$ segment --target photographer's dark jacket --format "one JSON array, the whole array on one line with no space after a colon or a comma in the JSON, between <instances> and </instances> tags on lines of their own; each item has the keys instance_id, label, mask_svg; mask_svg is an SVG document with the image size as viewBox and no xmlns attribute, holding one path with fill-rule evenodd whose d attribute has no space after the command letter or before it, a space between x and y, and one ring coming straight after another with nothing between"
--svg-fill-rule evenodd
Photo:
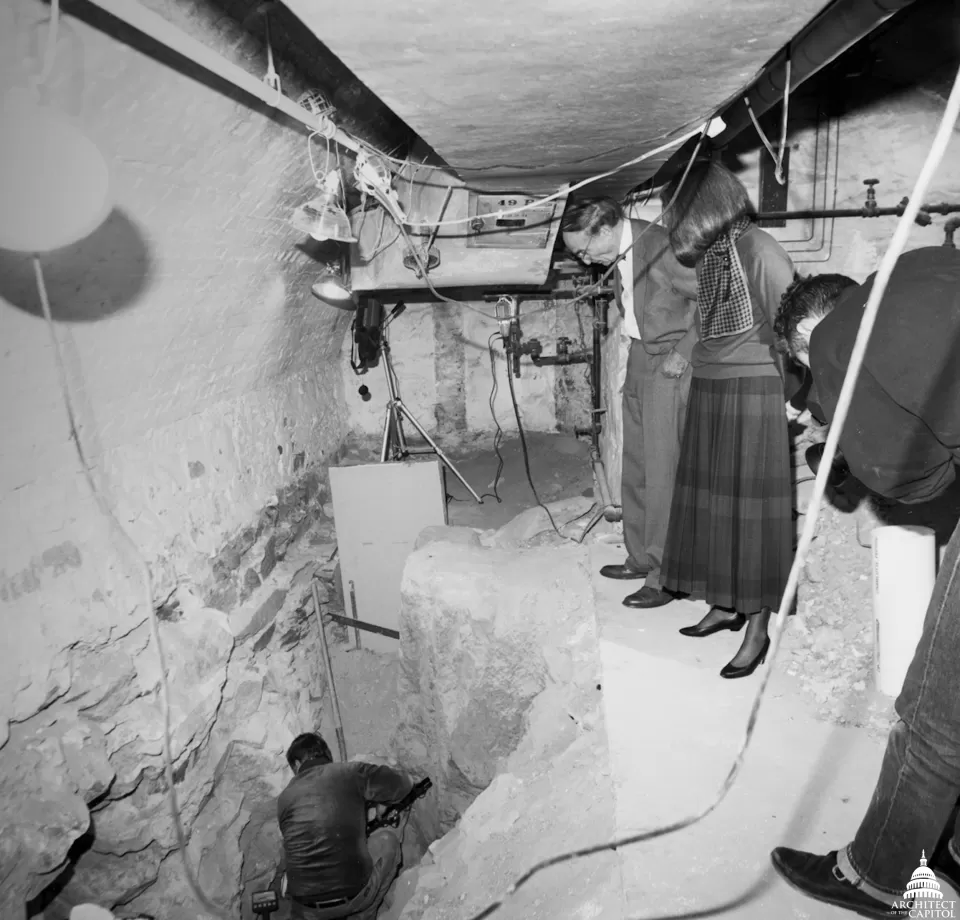
<instances>
[{"instance_id":1,"label":"photographer's dark jacket","mask_svg":"<svg viewBox=\"0 0 960 920\"><path fill-rule=\"evenodd\" d=\"M367 803L392 804L401 800L412 790L413 782L408 776L389 767L363 763L325 763L319 760L312 760L305 763L280 795L278 801L278 821L283 838L286 868L290 895L300 900L333 900L341 897L352 898L363 888L373 869L366 842Z\"/></svg>"},{"instance_id":2,"label":"photographer's dark jacket","mask_svg":"<svg viewBox=\"0 0 960 920\"><path fill-rule=\"evenodd\" d=\"M907 503L920 503L938 496L953 482L960 459L960 251L940 246L915 250L902 255L895 266L880 307L839 445L854 475L874 492ZM844 291L834 309L813 329L809 350L810 364L817 396L827 418L832 421L865 304L875 278L872 274L864 284Z\"/></svg>"}]
</instances>

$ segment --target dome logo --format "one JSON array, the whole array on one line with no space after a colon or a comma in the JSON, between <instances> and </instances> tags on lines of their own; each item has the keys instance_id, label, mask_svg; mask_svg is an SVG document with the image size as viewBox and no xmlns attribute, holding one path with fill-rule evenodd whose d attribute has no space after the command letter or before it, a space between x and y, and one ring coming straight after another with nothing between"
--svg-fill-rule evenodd
<instances>
[{"instance_id":1,"label":"dome logo","mask_svg":"<svg viewBox=\"0 0 960 920\"><path fill-rule=\"evenodd\" d=\"M955 911L956 903L952 900L945 900L939 883L934 873L927 865L927 860L923 850L919 866L913 873L900 901L893 904L893 911L897 915L915 920L960 920Z\"/></svg>"}]
</instances>

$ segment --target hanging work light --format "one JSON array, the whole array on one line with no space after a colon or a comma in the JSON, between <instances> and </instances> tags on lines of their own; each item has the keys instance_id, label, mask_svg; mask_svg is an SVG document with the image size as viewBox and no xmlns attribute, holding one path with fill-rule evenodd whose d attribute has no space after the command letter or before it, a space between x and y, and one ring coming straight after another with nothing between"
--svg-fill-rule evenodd
<instances>
[{"instance_id":1,"label":"hanging work light","mask_svg":"<svg viewBox=\"0 0 960 920\"><path fill-rule=\"evenodd\" d=\"M72 120L51 109L42 107L27 91L11 90L0 101L0 248L27 253L47 252L79 241L97 229L111 211L109 178L106 161L93 142L82 133Z\"/></svg>"},{"instance_id":2,"label":"hanging work light","mask_svg":"<svg viewBox=\"0 0 960 920\"><path fill-rule=\"evenodd\" d=\"M320 300L331 305L342 307L353 303L353 294L350 286L344 275L342 269L335 265L327 265L320 274L317 280L312 287L312 293Z\"/></svg>"},{"instance_id":3,"label":"hanging work light","mask_svg":"<svg viewBox=\"0 0 960 920\"><path fill-rule=\"evenodd\" d=\"M295 210L290 222L297 228L317 241L358 242L353 235L348 218L340 200L341 182L339 170L334 169L327 174L321 186L321 194Z\"/></svg>"}]
</instances>

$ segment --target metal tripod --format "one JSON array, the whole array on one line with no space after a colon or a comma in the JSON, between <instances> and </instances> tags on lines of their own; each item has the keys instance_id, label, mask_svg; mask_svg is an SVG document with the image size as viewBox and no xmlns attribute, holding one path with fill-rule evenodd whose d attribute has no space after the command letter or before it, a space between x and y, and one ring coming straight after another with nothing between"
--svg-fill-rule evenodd
<instances>
[{"instance_id":1,"label":"metal tripod","mask_svg":"<svg viewBox=\"0 0 960 920\"><path fill-rule=\"evenodd\" d=\"M482 498L471 486L453 463L420 424L403 402L399 394L398 382L393 366L385 322L381 342L382 358L389 396L384 421L380 462L403 460L411 454L435 453L446 467L461 483L478 503L482 503ZM428 446L420 447L409 447L403 431L402 423L404 419L410 422L424 440Z\"/></svg>"}]
</instances>

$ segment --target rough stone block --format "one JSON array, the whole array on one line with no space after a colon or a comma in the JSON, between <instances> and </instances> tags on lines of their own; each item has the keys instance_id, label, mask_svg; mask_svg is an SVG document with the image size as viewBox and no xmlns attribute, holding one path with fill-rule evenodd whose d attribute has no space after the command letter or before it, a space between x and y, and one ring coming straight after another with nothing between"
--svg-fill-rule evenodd
<instances>
[{"instance_id":1,"label":"rough stone block","mask_svg":"<svg viewBox=\"0 0 960 920\"><path fill-rule=\"evenodd\" d=\"M253 568L247 568L244 574L243 580L240 591L240 603L245 602L256 589L260 587L261 583L261 578Z\"/></svg>"},{"instance_id":2,"label":"rough stone block","mask_svg":"<svg viewBox=\"0 0 960 920\"><path fill-rule=\"evenodd\" d=\"M431 543L441 541L470 545L481 546L480 533L476 528L453 526L433 525L425 528L418 536L414 546L415 551Z\"/></svg>"},{"instance_id":3,"label":"rough stone block","mask_svg":"<svg viewBox=\"0 0 960 920\"><path fill-rule=\"evenodd\" d=\"M434 541L423 546L408 557L402 584L400 627L401 636L400 725L392 742L400 760L431 776L439 791L440 808L435 816L436 828L448 827L491 781L523 737L533 701L557 678L566 678L562 692L570 709L577 708L572 700L585 693L594 694L598 664L592 589L586 565L588 549L570 544L556 549L487 548L470 541Z\"/></svg>"},{"instance_id":4,"label":"rough stone block","mask_svg":"<svg viewBox=\"0 0 960 920\"><path fill-rule=\"evenodd\" d=\"M572 535L572 525L578 523L585 527L589 518L588 513L594 503L591 499L581 496L570 498L546 504L550 514L539 505L528 509L494 532L484 534L482 541L485 545L507 548L514 548L526 545L544 534L549 534L563 542L563 538L556 533L550 519L550 515L560 532L566 535L569 529Z\"/></svg>"},{"instance_id":5,"label":"rough stone block","mask_svg":"<svg viewBox=\"0 0 960 920\"><path fill-rule=\"evenodd\" d=\"M277 560L276 548L277 546L277 536L271 535L264 546L263 555L260 566L260 574L261 578L267 578L276 566Z\"/></svg>"},{"instance_id":6,"label":"rough stone block","mask_svg":"<svg viewBox=\"0 0 960 920\"><path fill-rule=\"evenodd\" d=\"M274 619L282 607L287 596L287 588L277 588L261 603L250 618L242 621L241 610L234 615L236 619L241 620L235 624L236 636L239 642L261 631Z\"/></svg>"}]
</instances>

